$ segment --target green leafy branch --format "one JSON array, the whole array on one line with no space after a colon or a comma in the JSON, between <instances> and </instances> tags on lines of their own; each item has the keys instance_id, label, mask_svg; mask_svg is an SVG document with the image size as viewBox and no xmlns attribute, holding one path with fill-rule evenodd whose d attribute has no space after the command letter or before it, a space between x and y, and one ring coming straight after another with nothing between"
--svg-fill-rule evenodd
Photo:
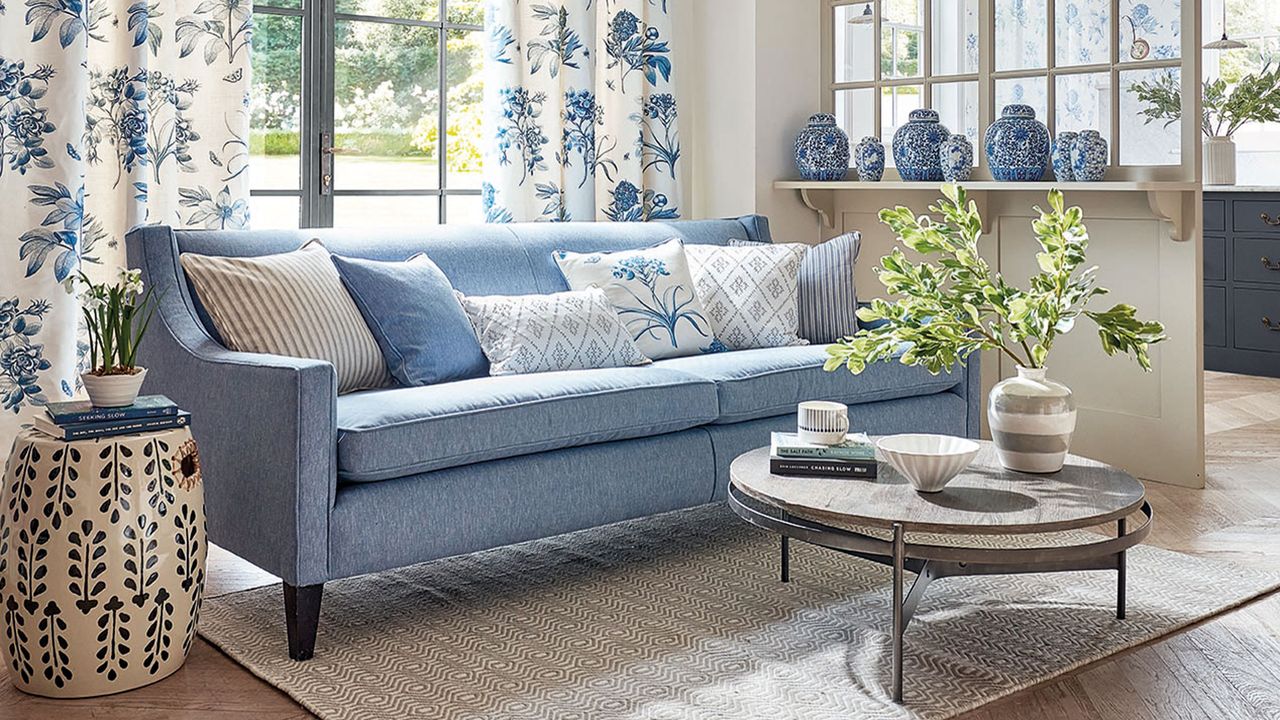
<instances>
[{"instance_id":1,"label":"green leafy branch","mask_svg":"<svg viewBox=\"0 0 1280 720\"><path fill-rule=\"evenodd\" d=\"M1280 121L1280 66L1273 70L1269 63L1261 72L1243 76L1233 88L1224 79L1206 80L1203 86L1203 110L1200 129L1206 137L1230 137L1246 124L1253 122L1265 123ZM1159 73L1153 80L1132 83L1130 87L1139 101L1146 105L1139 113L1146 118L1145 124L1163 120L1165 128L1182 118L1181 84L1172 73Z\"/></svg>"},{"instance_id":2,"label":"green leafy branch","mask_svg":"<svg viewBox=\"0 0 1280 720\"><path fill-rule=\"evenodd\" d=\"M902 364L923 366L935 375L965 361L974 351L997 350L1022 367L1042 368L1058 336L1071 331L1082 314L1097 324L1102 347L1107 354L1131 354L1144 370L1150 371L1149 346L1166 339L1161 323L1138 320L1134 307L1120 303L1105 312L1089 311L1087 304L1109 291L1096 285L1097 267L1083 268L1089 237L1079 207L1066 208L1063 194L1055 189L1048 194L1049 212L1036 207L1041 216L1031 224L1041 250L1035 257L1041 272L1031 278L1026 291L1012 286L981 257L978 246L982 231L982 218L962 186L947 183L942 189L945 198L928 209L937 218L916 215L904 206L879 211L880 220L892 229L904 246L926 257L926 261L913 262L897 247L881 260L878 278L895 301L878 299L858 311L858 317L870 326L828 348L827 371L843 367L858 375L871 363L898 358Z\"/></svg>"}]
</instances>

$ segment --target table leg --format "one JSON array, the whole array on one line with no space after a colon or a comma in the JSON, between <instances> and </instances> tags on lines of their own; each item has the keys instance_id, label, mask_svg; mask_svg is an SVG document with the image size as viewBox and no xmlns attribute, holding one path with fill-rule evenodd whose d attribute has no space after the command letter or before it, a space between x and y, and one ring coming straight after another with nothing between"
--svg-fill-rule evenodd
<instances>
[{"instance_id":1,"label":"table leg","mask_svg":"<svg viewBox=\"0 0 1280 720\"><path fill-rule=\"evenodd\" d=\"M901 524L895 523L893 527L893 586L892 669L892 686L893 700L901 704L903 697L903 637L905 629L904 624L904 571L905 551L904 532Z\"/></svg>"},{"instance_id":2,"label":"table leg","mask_svg":"<svg viewBox=\"0 0 1280 720\"><path fill-rule=\"evenodd\" d=\"M782 583L788 583L790 579L789 554L789 537L785 535L781 535L781 547L780 551L781 561L781 565L780 578Z\"/></svg>"},{"instance_id":3,"label":"table leg","mask_svg":"<svg viewBox=\"0 0 1280 720\"><path fill-rule=\"evenodd\" d=\"M1118 553L1117 564L1117 607L1116 618L1123 620L1126 616L1126 552L1122 551ZM1126 533L1126 519L1122 518L1117 522L1118 530L1118 536L1123 537Z\"/></svg>"}]
</instances>

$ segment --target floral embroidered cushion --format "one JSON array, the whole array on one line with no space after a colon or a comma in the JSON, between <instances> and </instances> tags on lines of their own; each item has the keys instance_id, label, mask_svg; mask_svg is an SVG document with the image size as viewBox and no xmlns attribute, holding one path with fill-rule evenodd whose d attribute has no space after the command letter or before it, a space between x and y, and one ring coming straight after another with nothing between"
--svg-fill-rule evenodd
<instances>
[{"instance_id":1,"label":"floral embroidered cushion","mask_svg":"<svg viewBox=\"0 0 1280 720\"><path fill-rule=\"evenodd\" d=\"M540 295L469 297L458 293L458 299L471 321L493 376L643 365L651 362L638 349L623 326L604 292L597 287L583 291Z\"/></svg>"},{"instance_id":2,"label":"floral embroidered cushion","mask_svg":"<svg viewBox=\"0 0 1280 720\"><path fill-rule=\"evenodd\" d=\"M654 360L723 350L706 315L696 292L682 240L673 239L654 247L620 252L584 254L560 251L552 255L571 289L579 291L595 287L603 290L641 352Z\"/></svg>"},{"instance_id":3,"label":"floral embroidered cushion","mask_svg":"<svg viewBox=\"0 0 1280 720\"><path fill-rule=\"evenodd\" d=\"M808 344L799 336L798 291L799 271L808 247L802 244L763 244L755 246L733 247L691 244L685 248L695 286L718 340L731 350L778 347Z\"/></svg>"}]
</instances>

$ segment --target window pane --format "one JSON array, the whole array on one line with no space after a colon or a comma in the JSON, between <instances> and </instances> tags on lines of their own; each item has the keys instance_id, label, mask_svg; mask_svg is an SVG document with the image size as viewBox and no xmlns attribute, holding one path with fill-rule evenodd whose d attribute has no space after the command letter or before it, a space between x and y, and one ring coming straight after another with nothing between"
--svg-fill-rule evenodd
<instances>
[{"instance_id":1,"label":"window pane","mask_svg":"<svg viewBox=\"0 0 1280 720\"><path fill-rule=\"evenodd\" d=\"M996 67L997 71L1045 67L1047 60L1047 0L995 0L995 35Z\"/></svg>"},{"instance_id":2,"label":"window pane","mask_svg":"<svg viewBox=\"0 0 1280 720\"><path fill-rule=\"evenodd\" d=\"M1047 94L1047 83L1044 77L1026 78L997 80L995 88L995 117L1000 117L1005 106L1011 104L1025 104L1035 108L1037 120L1045 121L1048 115Z\"/></svg>"},{"instance_id":3,"label":"window pane","mask_svg":"<svg viewBox=\"0 0 1280 720\"><path fill-rule=\"evenodd\" d=\"M877 135L874 99L876 90L869 88L864 89L839 91L835 93L835 112L838 125L848 134L851 146L856 145L862 138Z\"/></svg>"},{"instance_id":4,"label":"window pane","mask_svg":"<svg viewBox=\"0 0 1280 720\"><path fill-rule=\"evenodd\" d=\"M438 224L439 196L382 197L376 196L335 196L334 201L334 227L417 227Z\"/></svg>"},{"instance_id":5,"label":"window pane","mask_svg":"<svg viewBox=\"0 0 1280 720\"><path fill-rule=\"evenodd\" d=\"M933 30L932 39L932 62L934 75L946 75L976 73L979 67L978 16L978 0L933 0L932 13Z\"/></svg>"},{"instance_id":6,"label":"window pane","mask_svg":"<svg viewBox=\"0 0 1280 720\"><path fill-rule=\"evenodd\" d=\"M482 32L451 30L448 34L447 56L449 89L448 97L446 150L448 179L446 186L455 189L480 189L482 181L482 145L484 62Z\"/></svg>"},{"instance_id":7,"label":"window pane","mask_svg":"<svg viewBox=\"0 0 1280 720\"><path fill-rule=\"evenodd\" d=\"M883 78L897 78L918 77L922 75L920 60L923 31L923 0L882 0L881 46L881 72Z\"/></svg>"},{"instance_id":8,"label":"window pane","mask_svg":"<svg viewBox=\"0 0 1280 720\"><path fill-rule=\"evenodd\" d=\"M342 13L402 19L440 21L440 0L336 0L336 12Z\"/></svg>"},{"instance_id":9,"label":"window pane","mask_svg":"<svg viewBox=\"0 0 1280 720\"><path fill-rule=\"evenodd\" d=\"M1120 62L1133 62L1142 60L1180 58L1181 28L1181 0L1121 0L1120 35Z\"/></svg>"},{"instance_id":10,"label":"window pane","mask_svg":"<svg viewBox=\"0 0 1280 720\"><path fill-rule=\"evenodd\" d=\"M453 23L475 25L484 25L484 8L481 0L447 0L447 8L448 22Z\"/></svg>"},{"instance_id":11,"label":"window pane","mask_svg":"<svg viewBox=\"0 0 1280 720\"><path fill-rule=\"evenodd\" d=\"M897 128L907 123L911 110L920 108L922 104L922 86L887 87L881 89L881 136L886 146L886 150L890 150L891 142ZM894 166L892 152L888 151L886 155L886 166Z\"/></svg>"},{"instance_id":12,"label":"window pane","mask_svg":"<svg viewBox=\"0 0 1280 720\"><path fill-rule=\"evenodd\" d=\"M849 82L873 80L875 71L874 32L871 3L852 5L834 7L835 14L834 29L834 72L836 82Z\"/></svg>"},{"instance_id":13,"label":"window pane","mask_svg":"<svg viewBox=\"0 0 1280 720\"><path fill-rule=\"evenodd\" d=\"M978 148L978 88L976 80L967 82L936 84L933 87L933 95L932 106L939 114L941 122L952 132L966 135L974 146ZM975 164L978 157L975 152Z\"/></svg>"},{"instance_id":14,"label":"window pane","mask_svg":"<svg viewBox=\"0 0 1280 720\"><path fill-rule=\"evenodd\" d=\"M1111 0L1073 0L1056 3L1056 65L1063 66L1102 63L1110 63L1111 36L1110 19Z\"/></svg>"},{"instance_id":15,"label":"window pane","mask_svg":"<svg viewBox=\"0 0 1280 720\"><path fill-rule=\"evenodd\" d=\"M438 55L439 29L341 20L335 24L335 146L340 149L334 160L334 185L340 189L430 189L438 187L435 138L439 98Z\"/></svg>"},{"instance_id":16,"label":"window pane","mask_svg":"<svg viewBox=\"0 0 1280 720\"><path fill-rule=\"evenodd\" d=\"M302 6L302 0L266 0L253 3L255 8L269 7L292 9L300 9ZM255 28L255 36L256 34L256 26Z\"/></svg>"},{"instance_id":17,"label":"window pane","mask_svg":"<svg viewBox=\"0 0 1280 720\"><path fill-rule=\"evenodd\" d=\"M299 143L301 95L301 18L284 16L256 14L252 58L253 83L251 93L250 186L257 189L298 189L300 185Z\"/></svg>"},{"instance_id":18,"label":"window pane","mask_svg":"<svg viewBox=\"0 0 1280 720\"><path fill-rule=\"evenodd\" d=\"M479 195L467 195L463 196L449 196L446 201L448 214L447 219L448 224L483 224L485 220L485 213L483 208L482 199Z\"/></svg>"},{"instance_id":19,"label":"window pane","mask_svg":"<svg viewBox=\"0 0 1280 720\"><path fill-rule=\"evenodd\" d=\"M1077 75L1062 75L1057 78L1055 119L1056 127L1055 132L1070 131L1078 132L1087 129L1098 130L1110 145L1111 120L1110 73L1093 73Z\"/></svg>"},{"instance_id":20,"label":"window pane","mask_svg":"<svg viewBox=\"0 0 1280 720\"><path fill-rule=\"evenodd\" d=\"M296 197L251 196L249 200L250 210L250 228L255 229L295 229L299 227L300 213L300 199Z\"/></svg>"},{"instance_id":21,"label":"window pane","mask_svg":"<svg viewBox=\"0 0 1280 720\"><path fill-rule=\"evenodd\" d=\"M1120 145L1119 160L1121 165L1176 165L1181 163L1181 107L1171 107L1138 99L1136 86L1151 90L1180 90L1180 71L1176 68L1129 71L1120 74Z\"/></svg>"}]
</instances>

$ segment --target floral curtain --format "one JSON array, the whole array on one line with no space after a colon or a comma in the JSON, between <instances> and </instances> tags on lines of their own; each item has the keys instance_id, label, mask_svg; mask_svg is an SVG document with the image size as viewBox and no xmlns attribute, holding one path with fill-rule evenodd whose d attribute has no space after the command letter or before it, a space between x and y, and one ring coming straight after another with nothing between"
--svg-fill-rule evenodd
<instances>
[{"instance_id":1,"label":"floral curtain","mask_svg":"<svg viewBox=\"0 0 1280 720\"><path fill-rule=\"evenodd\" d=\"M681 153L670 41L672 29L667 0L489 0L486 18L489 45L486 62L486 137L489 145L485 160L484 205L489 222L534 221L640 221L679 218L681 213Z\"/></svg>"},{"instance_id":2,"label":"floral curtain","mask_svg":"<svg viewBox=\"0 0 1280 720\"><path fill-rule=\"evenodd\" d=\"M211 228L239 227L247 224L248 89L252 18L249 0L0 0L0 234L0 460L6 455L20 423L46 402L67 399L78 391L80 313L72 281L82 271L95 278L115 278L125 261L123 234L139 223L158 223Z\"/></svg>"}]
</instances>

